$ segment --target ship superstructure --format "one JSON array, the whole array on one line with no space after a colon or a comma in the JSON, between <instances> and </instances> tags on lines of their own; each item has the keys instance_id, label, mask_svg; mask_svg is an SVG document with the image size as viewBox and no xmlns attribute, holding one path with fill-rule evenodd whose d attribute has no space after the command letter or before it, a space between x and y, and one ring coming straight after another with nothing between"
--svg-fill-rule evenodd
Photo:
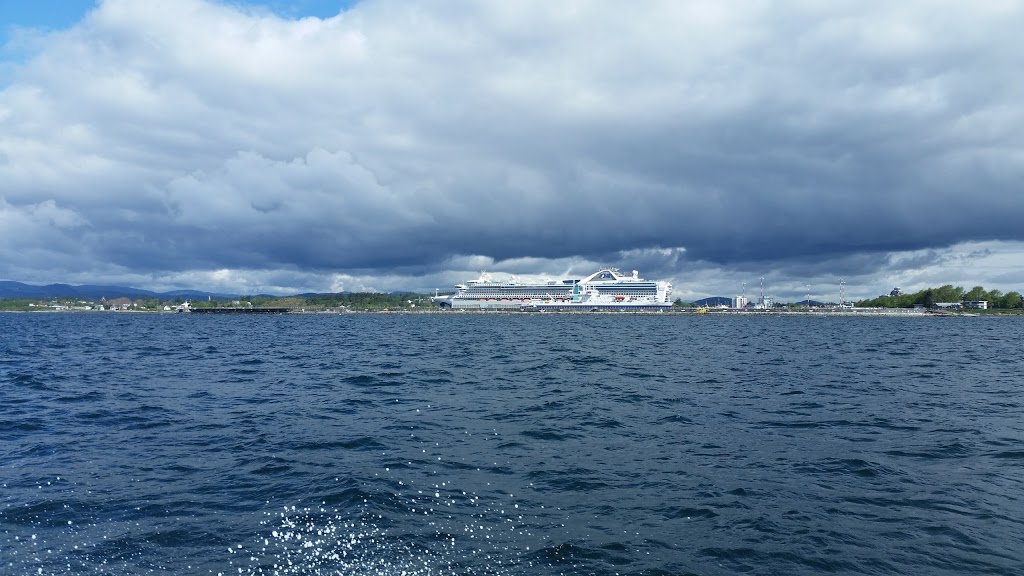
<instances>
[{"instance_id":1,"label":"ship superstructure","mask_svg":"<svg viewBox=\"0 0 1024 576\"><path fill-rule=\"evenodd\" d=\"M479 278L456 285L457 293L437 300L440 305L460 309L523 310L568 309L662 309L671 307L671 283L664 281L651 281L640 278L638 272L634 270L631 276L624 275L614 268L604 268L583 279L562 279L539 282L524 282L515 277L502 281L496 281L484 273Z\"/></svg>"}]
</instances>

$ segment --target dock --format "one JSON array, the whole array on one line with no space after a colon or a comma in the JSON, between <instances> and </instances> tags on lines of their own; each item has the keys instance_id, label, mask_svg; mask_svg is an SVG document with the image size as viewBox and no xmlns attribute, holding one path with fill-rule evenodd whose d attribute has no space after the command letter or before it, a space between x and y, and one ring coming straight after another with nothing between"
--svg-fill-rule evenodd
<instances>
[{"instance_id":1,"label":"dock","mask_svg":"<svg viewBox=\"0 0 1024 576\"><path fill-rule=\"evenodd\" d=\"M292 308L282 307L219 307L215 308L191 308L187 313L198 314L286 314L291 312Z\"/></svg>"}]
</instances>

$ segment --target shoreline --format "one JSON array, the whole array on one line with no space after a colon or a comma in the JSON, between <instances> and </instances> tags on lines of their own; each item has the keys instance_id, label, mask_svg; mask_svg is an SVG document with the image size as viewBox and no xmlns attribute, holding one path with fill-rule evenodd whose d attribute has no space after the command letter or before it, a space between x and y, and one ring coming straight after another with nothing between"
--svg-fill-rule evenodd
<instances>
[{"instance_id":1,"label":"shoreline","mask_svg":"<svg viewBox=\"0 0 1024 576\"><path fill-rule=\"evenodd\" d=\"M705 316L728 317L780 317L784 316L831 317L893 317L916 318L989 317L1022 316L1014 312L990 312L981 314L970 312L932 311L913 309L888 309L882 308L840 309L784 310L686 309L652 310L494 310L462 309L456 310L436 308L426 309L313 309L292 309L280 308L255 312L250 309L212 308L184 312L156 310L5 310L0 313L85 314L120 314L213 315L217 316L234 315L338 315L359 314L426 315L521 315L540 316L561 315L580 316L589 315L612 316L618 315L639 316Z\"/></svg>"}]
</instances>

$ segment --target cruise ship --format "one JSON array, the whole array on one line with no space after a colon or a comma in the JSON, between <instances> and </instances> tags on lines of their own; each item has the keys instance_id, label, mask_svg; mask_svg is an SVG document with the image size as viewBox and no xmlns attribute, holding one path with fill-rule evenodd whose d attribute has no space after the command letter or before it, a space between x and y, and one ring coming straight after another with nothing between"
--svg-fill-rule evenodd
<instances>
[{"instance_id":1,"label":"cruise ship","mask_svg":"<svg viewBox=\"0 0 1024 576\"><path fill-rule=\"evenodd\" d=\"M652 281L641 279L635 269L630 276L624 275L614 268L604 268L583 279L563 279L540 282L523 282L514 276L502 282L494 280L486 273L477 278L457 285L455 294L434 298L435 302L442 306L457 309L490 310L570 310L574 309L597 310L634 310L671 308L672 284L666 281Z\"/></svg>"}]
</instances>

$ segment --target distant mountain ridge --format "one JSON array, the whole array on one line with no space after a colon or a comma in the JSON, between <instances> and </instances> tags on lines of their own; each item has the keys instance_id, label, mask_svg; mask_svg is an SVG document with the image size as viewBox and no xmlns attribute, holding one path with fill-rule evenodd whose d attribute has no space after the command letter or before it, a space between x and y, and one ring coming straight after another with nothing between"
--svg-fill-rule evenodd
<instances>
[{"instance_id":1,"label":"distant mountain ridge","mask_svg":"<svg viewBox=\"0 0 1024 576\"><path fill-rule=\"evenodd\" d=\"M213 293L196 290L178 290L166 292L158 292L122 286L54 284L42 285L33 285L15 281L0 281L0 299L27 298L25 299L74 298L90 300L98 300L102 298L111 299L125 297L133 299L142 298L158 298L162 300L172 300L176 298L191 299L191 300L213 298L218 300L239 298L239 295Z\"/></svg>"}]
</instances>

